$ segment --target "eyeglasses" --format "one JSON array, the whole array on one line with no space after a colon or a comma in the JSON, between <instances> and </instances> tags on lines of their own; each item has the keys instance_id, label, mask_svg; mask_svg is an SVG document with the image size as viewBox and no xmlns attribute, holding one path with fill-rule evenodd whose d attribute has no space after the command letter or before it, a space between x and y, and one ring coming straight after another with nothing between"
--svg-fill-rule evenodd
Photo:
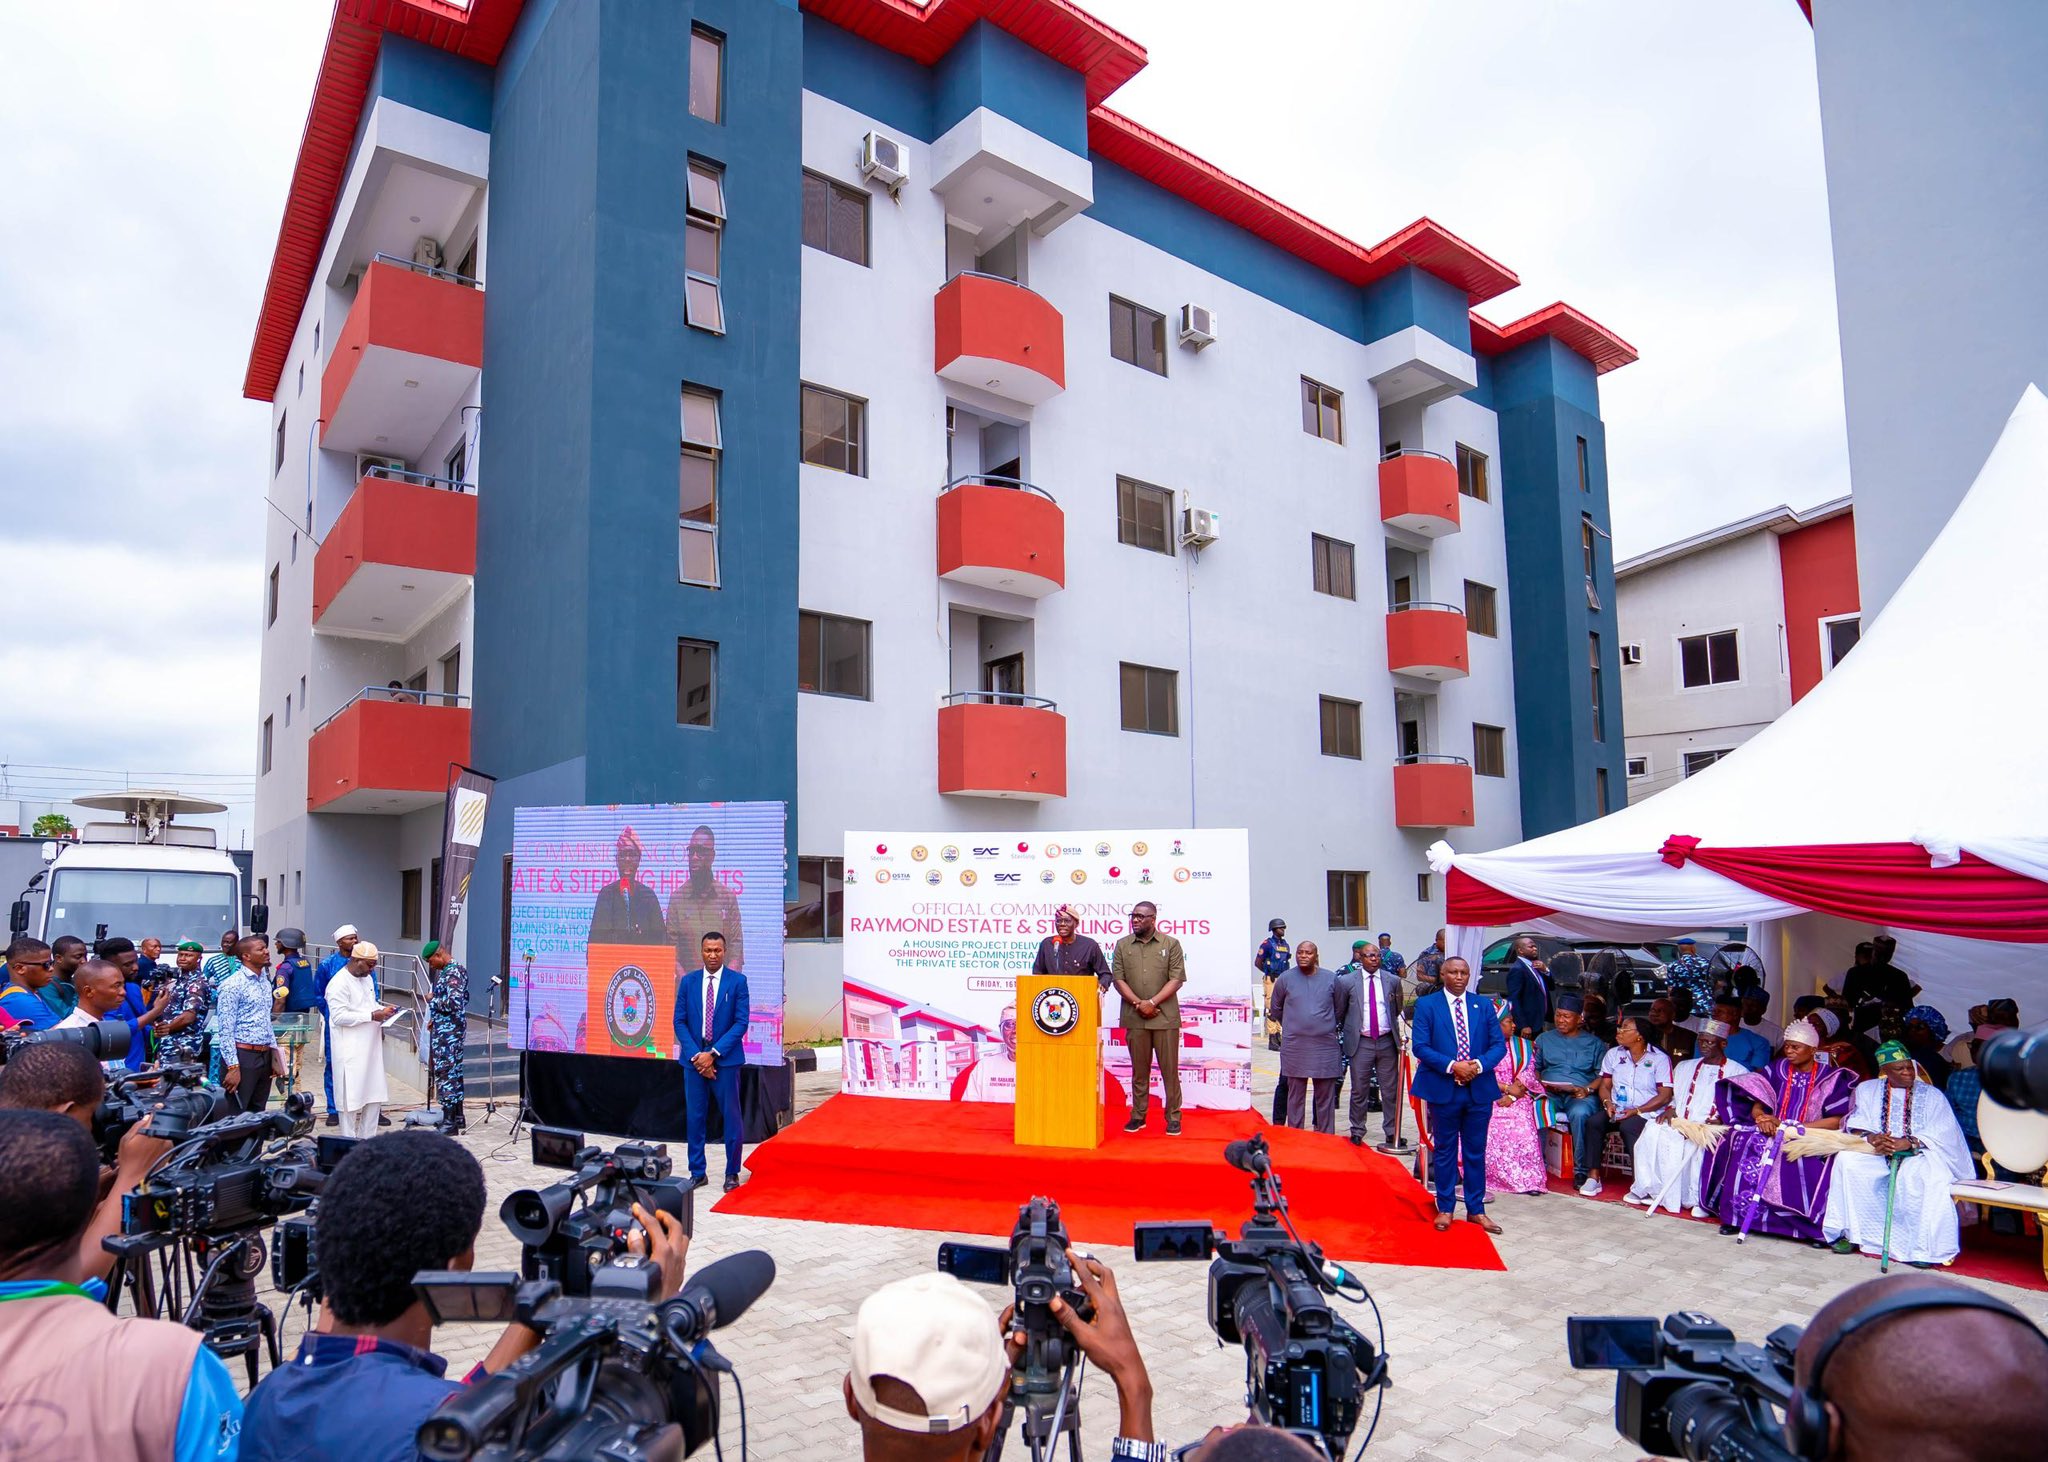
<instances>
[{"instance_id":1,"label":"eyeglasses","mask_svg":"<svg viewBox=\"0 0 2048 1462\"><path fill-rule=\"evenodd\" d=\"M51 959L46 958L39 961L27 960L19 960L15 962L26 968L33 969L49 969L53 967L53 963Z\"/></svg>"}]
</instances>

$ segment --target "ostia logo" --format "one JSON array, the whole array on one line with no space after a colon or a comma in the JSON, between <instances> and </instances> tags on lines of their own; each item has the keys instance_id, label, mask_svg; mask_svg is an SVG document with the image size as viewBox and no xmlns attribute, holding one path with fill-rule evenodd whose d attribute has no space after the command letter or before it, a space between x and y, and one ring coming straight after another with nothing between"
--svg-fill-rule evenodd
<instances>
[{"instance_id":1,"label":"ostia logo","mask_svg":"<svg viewBox=\"0 0 2048 1462\"><path fill-rule=\"evenodd\" d=\"M1191 880L1193 874L1186 866L1179 866L1174 869L1173 875L1176 882L1185 883Z\"/></svg>"},{"instance_id":2,"label":"ostia logo","mask_svg":"<svg viewBox=\"0 0 2048 1462\"><path fill-rule=\"evenodd\" d=\"M1050 988L1041 991L1032 1001L1031 1018L1035 1027L1048 1037L1061 1037L1071 1032L1079 1025L1080 1011L1077 1003L1065 989Z\"/></svg>"},{"instance_id":3,"label":"ostia logo","mask_svg":"<svg viewBox=\"0 0 2048 1462\"><path fill-rule=\"evenodd\" d=\"M973 886L977 881L978 875L972 868L960 870L960 881L963 886Z\"/></svg>"},{"instance_id":4,"label":"ostia logo","mask_svg":"<svg viewBox=\"0 0 2048 1462\"><path fill-rule=\"evenodd\" d=\"M1061 852L1060 845L1055 843L1046 845L1044 852L1046 857L1052 859L1056 859L1061 856Z\"/></svg>"},{"instance_id":5,"label":"ostia logo","mask_svg":"<svg viewBox=\"0 0 2048 1462\"><path fill-rule=\"evenodd\" d=\"M650 977L637 965L624 965L615 971L608 985L605 1007L608 1030L615 1044L631 1048L645 1047L653 1025L653 1008L654 994Z\"/></svg>"},{"instance_id":6,"label":"ostia logo","mask_svg":"<svg viewBox=\"0 0 2048 1462\"><path fill-rule=\"evenodd\" d=\"M891 881L893 876L890 870L885 867L874 871L874 881L880 884L887 884Z\"/></svg>"}]
</instances>

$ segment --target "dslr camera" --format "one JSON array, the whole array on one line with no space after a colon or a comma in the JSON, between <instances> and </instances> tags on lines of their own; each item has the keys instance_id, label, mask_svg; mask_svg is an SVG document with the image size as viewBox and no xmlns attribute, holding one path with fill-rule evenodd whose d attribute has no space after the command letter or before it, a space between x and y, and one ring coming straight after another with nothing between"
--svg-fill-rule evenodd
<instances>
[{"instance_id":1,"label":"dslr camera","mask_svg":"<svg viewBox=\"0 0 2048 1462\"><path fill-rule=\"evenodd\" d=\"M1093 1307L1076 1279L1067 1256L1070 1241L1055 1200L1035 1196L1021 1207L1008 1244L1004 1248L949 1242L940 1246L936 1267L966 1282L1012 1286L1015 1309L1013 1327L1026 1335L1025 1351L1013 1370L997 1441L988 1462L996 1462L1012 1415L1021 1408L1025 1415L1024 1435L1035 1459L1065 1430L1072 1446L1078 1448L1078 1349L1051 1310L1053 1299L1060 1299L1083 1320L1093 1320Z\"/></svg>"},{"instance_id":2,"label":"dslr camera","mask_svg":"<svg viewBox=\"0 0 2048 1462\"><path fill-rule=\"evenodd\" d=\"M1615 1424L1618 1433L1649 1454L1714 1462L1797 1462L1778 1417L1791 1398L1794 1354L1804 1329L1788 1324L1771 1333L1762 1346L1738 1342L1732 1331L1702 1312L1686 1311L1668 1315L1661 1323L1653 1317L1570 1316L1567 1320L1568 1354L1574 1369L1616 1369Z\"/></svg>"},{"instance_id":3,"label":"dslr camera","mask_svg":"<svg viewBox=\"0 0 2048 1462\"><path fill-rule=\"evenodd\" d=\"M1251 1175L1255 1209L1235 1240L1205 1223L1140 1223L1134 1230L1134 1257L1140 1262L1213 1259L1208 1273L1207 1322L1221 1345L1242 1345L1246 1354L1248 1406L1258 1420L1296 1435L1325 1456L1341 1457L1360 1417L1366 1392L1389 1384L1383 1334L1378 1347L1350 1325L1328 1302L1331 1295L1370 1303L1362 1283L1341 1268L1326 1263L1320 1248L1301 1239L1292 1226L1280 1178L1273 1171L1263 1135L1227 1144L1225 1161Z\"/></svg>"},{"instance_id":4,"label":"dslr camera","mask_svg":"<svg viewBox=\"0 0 2048 1462\"><path fill-rule=\"evenodd\" d=\"M659 1275L650 1264L629 1263L628 1240L643 1229L631 1212L634 1204L675 1216L686 1234L694 1233L694 1205L690 1188L672 1178L673 1164L665 1145L625 1141L608 1153L586 1142L583 1132L537 1125L531 1129L532 1159L536 1165L571 1170L572 1177L541 1189L521 1189L506 1197L499 1218L522 1244L522 1275L528 1281L554 1281L566 1297L600 1295L651 1300L658 1291Z\"/></svg>"}]
</instances>

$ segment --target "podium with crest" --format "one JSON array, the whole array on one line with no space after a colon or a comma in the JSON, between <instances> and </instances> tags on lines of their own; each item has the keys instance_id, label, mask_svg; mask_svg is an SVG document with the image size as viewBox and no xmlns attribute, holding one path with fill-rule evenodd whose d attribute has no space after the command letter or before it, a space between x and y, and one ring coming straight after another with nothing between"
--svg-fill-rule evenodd
<instances>
[{"instance_id":1,"label":"podium with crest","mask_svg":"<svg viewBox=\"0 0 2048 1462\"><path fill-rule=\"evenodd\" d=\"M1084 975L1025 975L1017 980L1017 1065L1014 1137L1019 1145L1092 1149L1101 1145L1105 1136L1100 1046L1101 1001L1095 977Z\"/></svg>"}]
</instances>

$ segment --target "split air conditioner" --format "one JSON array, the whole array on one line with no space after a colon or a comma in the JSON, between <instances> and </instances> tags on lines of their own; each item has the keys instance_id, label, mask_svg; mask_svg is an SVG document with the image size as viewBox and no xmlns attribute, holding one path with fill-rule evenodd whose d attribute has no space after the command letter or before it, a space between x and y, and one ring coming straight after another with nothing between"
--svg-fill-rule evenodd
<instances>
[{"instance_id":1,"label":"split air conditioner","mask_svg":"<svg viewBox=\"0 0 2048 1462\"><path fill-rule=\"evenodd\" d=\"M901 142L878 132L869 131L863 139L860 170L863 177L881 182L892 190L901 186L908 178L908 164L907 151Z\"/></svg>"},{"instance_id":2,"label":"split air conditioner","mask_svg":"<svg viewBox=\"0 0 2048 1462\"><path fill-rule=\"evenodd\" d=\"M1181 307L1179 338L1180 343L1198 351L1214 342L1216 338L1216 322L1214 312L1208 307L1190 303Z\"/></svg>"},{"instance_id":3,"label":"split air conditioner","mask_svg":"<svg viewBox=\"0 0 2048 1462\"><path fill-rule=\"evenodd\" d=\"M369 475L374 468L397 473L406 473L409 469L408 463L402 458L379 454L357 453L357 478Z\"/></svg>"},{"instance_id":4,"label":"split air conditioner","mask_svg":"<svg viewBox=\"0 0 2048 1462\"><path fill-rule=\"evenodd\" d=\"M1210 545L1221 536L1221 514L1203 508L1187 507L1182 510L1182 526L1180 540L1183 546L1199 548Z\"/></svg>"}]
</instances>

